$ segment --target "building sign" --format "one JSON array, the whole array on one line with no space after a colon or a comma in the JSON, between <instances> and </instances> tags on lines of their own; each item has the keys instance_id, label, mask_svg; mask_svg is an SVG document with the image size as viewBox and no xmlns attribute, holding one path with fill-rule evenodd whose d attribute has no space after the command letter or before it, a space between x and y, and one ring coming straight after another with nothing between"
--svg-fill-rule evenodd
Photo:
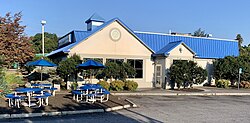
<instances>
[{"instance_id":1,"label":"building sign","mask_svg":"<svg viewBox=\"0 0 250 123\"><path fill-rule=\"evenodd\" d=\"M63 37L64 38L59 39L58 43L58 47L60 47L66 44L71 43L71 34L69 34Z\"/></svg>"}]
</instances>

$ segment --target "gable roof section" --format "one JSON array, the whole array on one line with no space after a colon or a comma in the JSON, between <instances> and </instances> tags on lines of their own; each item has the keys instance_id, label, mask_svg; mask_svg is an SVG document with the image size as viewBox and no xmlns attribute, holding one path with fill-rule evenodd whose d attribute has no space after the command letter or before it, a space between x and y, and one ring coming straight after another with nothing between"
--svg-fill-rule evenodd
<instances>
[{"instance_id":1,"label":"gable roof section","mask_svg":"<svg viewBox=\"0 0 250 123\"><path fill-rule=\"evenodd\" d=\"M183 42L191 49L196 53L196 57L201 58L223 58L226 56L238 56L239 54L238 46L238 42L234 40L217 39L209 38L190 37L188 36L180 36L165 34L156 33L140 32L135 32L136 35L147 45L153 50L156 52L160 51L160 50L166 46L171 42L176 41L181 41Z\"/></svg>"},{"instance_id":2,"label":"gable roof section","mask_svg":"<svg viewBox=\"0 0 250 123\"><path fill-rule=\"evenodd\" d=\"M59 49L55 50L45 56L49 56L48 57L52 55L56 54L60 52L67 53L75 46L81 42L85 40L96 33L100 31L107 26L113 22L116 21L122 26L130 33L142 44L153 53L155 52L149 47L139 38L138 38L136 34L134 34L134 32L119 19L117 18L113 18L115 19L112 19L97 27L94 30L90 31L74 31L70 32L72 35L73 33L73 35L75 42Z\"/></svg>"},{"instance_id":3,"label":"gable roof section","mask_svg":"<svg viewBox=\"0 0 250 123\"><path fill-rule=\"evenodd\" d=\"M173 49L181 44L185 46L191 53L195 54L196 53L183 42L181 41L177 41L175 42L171 42L164 47L158 51L152 56L156 56L161 55L165 56L169 55L170 51L174 50Z\"/></svg>"}]
</instances>

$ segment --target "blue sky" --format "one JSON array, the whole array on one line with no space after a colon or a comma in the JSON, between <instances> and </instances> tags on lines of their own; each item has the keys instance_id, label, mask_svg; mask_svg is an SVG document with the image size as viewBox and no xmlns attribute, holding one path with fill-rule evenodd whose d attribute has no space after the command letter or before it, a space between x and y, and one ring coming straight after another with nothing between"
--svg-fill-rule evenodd
<instances>
[{"instance_id":1,"label":"blue sky","mask_svg":"<svg viewBox=\"0 0 250 123\"><path fill-rule=\"evenodd\" d=\"M188 33L192 33L199 28L201 28L207 32L205 33L210 33L216 38L235 39L236 34L240 33L244 39L244 45L248 45L250 42L250 0L242 0L238 1L234 0L174 0L119 0L61 0L44 0L40 1L36 0L0 0L0 15L2 16L9 12L15 13L21 11L23 15L22 24L27 26L25 31L27 35L31 36L41 32L41 26L40 21L43 19L47 21L45 31L52 33L56 33L58 36L62 36L72 30L86 30L86 25L84 22L95 12L107 20L117 17L120 19L133 30L140 31L157 32L168 33L170 29L174 32Z\"/></svg>"}]
</instances>

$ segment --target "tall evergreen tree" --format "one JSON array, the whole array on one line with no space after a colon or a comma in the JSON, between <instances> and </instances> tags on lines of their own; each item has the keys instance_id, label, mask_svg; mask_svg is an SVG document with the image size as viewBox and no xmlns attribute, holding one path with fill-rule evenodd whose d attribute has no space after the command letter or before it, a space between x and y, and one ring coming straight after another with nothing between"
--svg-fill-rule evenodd
<instances>
[{"instance_id":1,"label":"tall evergreen tree","mask_svg":"<svg viewBox=\"0 0 250 123\"><path fill-rule=\"evenodd\" d=\"M240 53L242 50L242 47L241 46L244 40L243 39L241 35L242 34L237 34L236 39L234 40L238 40L238 45ZM243 53L241 53L241 54L242 54Z\"/></svg>"},{"instance_id":2,"label":"tall evergreen tree","mask_svg":"<svg viewBox=\"0 0 250 123\"><path fill-rule=\"evenodd\" d=\"M205 33L205 31L200 28L197 30L196 30L192 36L199 37L206 37L210 34Z\"/></svg>"},{"instance_id":3,"label":"tall evergreen tree","mask_svg":"<svg viewBox=\"0 0 250 123\"><path fill-rule=\"evenodd\" d=\"M14 62L19 62L21 65L32 59L34 55L34 50L31 48L29 48L33 45L29 42L29 38L24 34L25 27L27 26L23 26L20 24L21 22L22 15L21 12L17 13L12 16L11 13L8 13L3 17L0 16L0 54L4 57L7 68L8 67L9 69Z\"/></svg>"}]
</instances>

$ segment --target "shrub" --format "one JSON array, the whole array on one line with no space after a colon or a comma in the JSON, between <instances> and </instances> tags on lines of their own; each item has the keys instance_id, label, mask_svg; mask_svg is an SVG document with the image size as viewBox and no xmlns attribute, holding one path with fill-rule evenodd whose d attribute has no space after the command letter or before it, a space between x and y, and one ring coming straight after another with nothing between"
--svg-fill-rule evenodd
<instances>
[{"instance_id":1,"label":"shrub","mask_svg":"<svg viewBox=\"0 0 250 123\"><path fill-rule=\"evenodd\" d=\"M5 80L10 88L13 88L11 89L18 87L19 85L23 85L26 83L21 79L23 78L14 74L6 74L5 79Z\"/></svg>"},{"instance_id":2,"label":"shrub","mask_svg":"<svg viewBox=\"0 0 250 123\"><path fill-rule=\"evenodd\" d=\"M240 84L240 87L245 88L250 88L250 82L244 81L243 80Z\"/></svg>"},{"instance_id":3,"label":"shrub","mask_svg":"<svg viewBox=\"0 0 250 123\"><path fill-rule=\"evenodd\" d=\"M77 82L73 82L71 85L71 90L76 90L78 86L78 83Z\"/></svg>"},{"instance_id":4,"label":"shrub","mask_svg":"<svg viewBox=\"0 0 250 123\"><path fill-rule=\"evenodd\" d=\"M221 79L219 80L217 80L216 83L216 87L221 88L228 88L229 86L230 81L229 80Z\"/></svg>"},{"instance_id":5,"label":"shrub","mask_svg":"<svg viewBox=\"0 0 250 123\"><path fill-rule=\"evenodd\" d=\"M112 81L110 84L110 89L115 91L119 91L123 90L124 85L125 85L123 81L119 80L114 80L116 81Z\"/></svg>"},{"instance_id":6,"label":"shrub","mask_svg":"<svg viewBox=\"0 0 250 123\"><path fill-rule=\"evenodd\" d=\"M104 88L107 90L109 90L110 86L110 84L106 81L101 81L96 84L99 84Z\"/></svg>"},{"instance_id":7,"label":"shrub","mask_svg":"<svg viewBox=\"0 0 250 123\"><path fill-rule=\"evenodd\" d=\"M137 88L138 87L138 83L134 81L128 80L126 81L125 82L124 89L127 90L131 91L135 91Z\"/></svg>"}]
</instances>

